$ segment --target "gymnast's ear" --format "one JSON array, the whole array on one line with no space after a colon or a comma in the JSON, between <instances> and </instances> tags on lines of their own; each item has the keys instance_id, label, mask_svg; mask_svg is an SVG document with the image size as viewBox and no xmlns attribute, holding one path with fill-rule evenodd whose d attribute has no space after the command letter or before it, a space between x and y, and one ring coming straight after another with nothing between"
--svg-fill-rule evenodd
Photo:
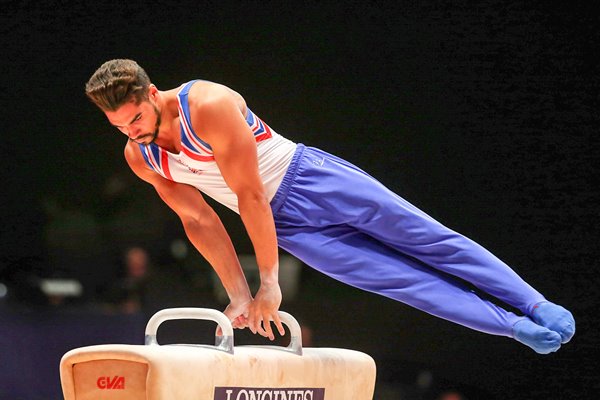
<instances>
[{"instance_id":1,"label":"gymnast's ear","mask_svg":"<svg viewBox=\"0 0 600 400\"><path fill-rule=\"evenodd\" d=\"M149 98L153 98L155 101L158 93L158 90L156 86L154 84L150 84L148 88L148 94Z\"/></svg>"}]
</instances>

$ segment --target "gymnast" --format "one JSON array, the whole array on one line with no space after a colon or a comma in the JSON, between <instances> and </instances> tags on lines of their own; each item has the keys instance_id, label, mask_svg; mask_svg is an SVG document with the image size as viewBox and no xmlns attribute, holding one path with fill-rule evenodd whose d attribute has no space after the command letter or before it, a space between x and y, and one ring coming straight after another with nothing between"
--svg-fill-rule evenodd
<instances>
[{"instance_id":1,"label":"gymnast","mask_svg":"<svg viewBox=\"0 0 600 400\"><path fill-rule=\"evenodd\" d=\"M278 246L317 270L344 283L394 299L436 316L482 332L513 338L542 354L555 352L575 334L575 320L568 310L548 300L520 277L508 266L480 245L439 223L351 163L318 149L295 143L277 133L249 109L242 95L225 86L204 80L192 80L174 89L159 90L135 61L115 58L97 69L86 84L86 95L104 112L109 122L128 137L124 152L126 161L136 175L153 186L161 198L179 217L190 241L216 271L231 301L224 311L236 329L249 327L252 332L273 339L272 321L281 335L285 332L277 313L282 297L278 281ZM239 213L254 248L260 275L260 288L252 296L230 238L218 216L204 200L203 193ZM514 313L479 295L479 290L520 311Z\"/></svg>"}]
</instances>

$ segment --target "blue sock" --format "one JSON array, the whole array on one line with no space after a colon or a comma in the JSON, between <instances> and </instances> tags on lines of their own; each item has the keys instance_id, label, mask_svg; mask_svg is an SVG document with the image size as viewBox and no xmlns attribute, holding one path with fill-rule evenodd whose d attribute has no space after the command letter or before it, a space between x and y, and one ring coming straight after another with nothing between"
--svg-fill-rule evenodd
<instances>
[{"instance_id":1,"label":"blue sock","mask_svg":"<svg viewBox=\"0 0 600 400\"><path fill-rule=\"evenodd\" d=\"M524 318L513 325L513 337L518 341L530 347L538 353L541 354L546 354L557 351L561 345L561 336L557 333L539 325L527 318Z\"/></svg>"},{"instance_id":2,"label":"blue sock","mask_svg":"<svg viewBox=\"0 0 600 400\"><path fill-rule=\"evenodd\" d=\"M543 301L534 305L530 314L530 318L537 324L547 328L552 331L556 332L561 335L562 343L566 343L571 340L575 333L575 322L572 314L567 310L561 306L547 301Z\"/></svg>"}]
</instances>

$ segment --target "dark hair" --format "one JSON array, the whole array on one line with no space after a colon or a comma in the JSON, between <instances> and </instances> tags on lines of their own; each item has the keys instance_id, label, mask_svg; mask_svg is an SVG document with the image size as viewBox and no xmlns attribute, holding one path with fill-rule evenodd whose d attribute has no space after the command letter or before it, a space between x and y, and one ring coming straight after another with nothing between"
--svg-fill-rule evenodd
<instances>
[{"instance_id":1,"label":"dark hair","mask_svg":"<svg viewBox=\"0 0 600 400\"><path fill-rule=\"evenodd\" d=\"M134 97L137 104L144 100L148 100L148 90L150 83L150 79L145 71L135 61L127 59L115 59L106 62L97 69L88 81L85 88L86 94L96 105L104 111L115 111Z\"/></svg>"}]
</instances>

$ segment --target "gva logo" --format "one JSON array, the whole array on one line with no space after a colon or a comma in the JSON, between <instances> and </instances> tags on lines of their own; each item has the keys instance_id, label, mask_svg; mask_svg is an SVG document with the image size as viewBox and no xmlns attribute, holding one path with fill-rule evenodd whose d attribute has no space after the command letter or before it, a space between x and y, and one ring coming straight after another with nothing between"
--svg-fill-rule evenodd
<instances>
[{"instance_id":1,"label":"gva logo","mask_svg":"<svg viewBox=\"0 0 600 400\"><path fill-rule=\"evenodd\" d=\"M100 389L125 389L125 377L121 376L115 376L112 378L108 376L100 376L97 381L97 387Z\"/></svg>"}]
</instances>

